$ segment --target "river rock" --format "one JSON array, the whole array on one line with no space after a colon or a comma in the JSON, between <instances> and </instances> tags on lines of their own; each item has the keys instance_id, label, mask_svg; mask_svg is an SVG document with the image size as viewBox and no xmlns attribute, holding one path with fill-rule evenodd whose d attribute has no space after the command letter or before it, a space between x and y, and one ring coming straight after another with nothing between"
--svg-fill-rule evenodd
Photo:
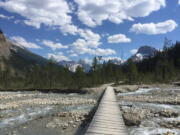
<instances>
[{"instance_id":1,"label":"river rock","mask_svg":"<svg viewBox=\"0 0 180 135\"><path fill-rule=\"evenodd\" d=\"M175 128L180 129L180 120L174 120L170 121L165 121L159 122L159 125L166 128Z\"/></svg>"},{"instance_id":2,"label":"river rock","mask_svg":"<svg viewBox=\"0 0 180 135\"><path fill-rule=\"evenodd\" d=\"M125 109L124 107L123 112L123 117L126 125L129 126L138 126L141 122L143 119L150 117L152 117L152 115L150 111L145 109L141 109L130 107L132 108L127 108Z\"/></svg>"},{"instance_id":3,"label":"river rock","mask_svg":"<svg viewBox=\"0 0 180 135\"><path fill-rule=\"evenodd\" d=\"M178 117L179 114L177 114L179 113L169 109L166 109L164 110L159 112L159 115L165 117Z\"/></svg>"},{"instance_id":4,"label":"river rock","mask_svg":"<svg viewBox=\"0 0 180 135\"><path fill-rule=\"evenodd\" d=\"M175 133L171 132L168 131L168 132L163 135L175 135Z\"/></svg>"}]
</instances>

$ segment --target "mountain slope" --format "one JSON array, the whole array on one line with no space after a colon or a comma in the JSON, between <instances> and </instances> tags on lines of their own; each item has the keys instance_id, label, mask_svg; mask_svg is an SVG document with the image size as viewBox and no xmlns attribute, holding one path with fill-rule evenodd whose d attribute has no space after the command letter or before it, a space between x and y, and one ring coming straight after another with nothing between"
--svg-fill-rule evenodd
<instances>
[{"instance_id":1,"label":"mountain slope","mask_svg":"<svg viewBox=\"0 0 180 135\"><path fill-rule=\"evenodd\" d=\"M84 71L87 72L90 70L90 65L83 60L79 60L78 62L72 61L60 61L59 64L69 69L70 71L75 72L77 68L77 67L81 66L79 67L83 67Z\"/></svg>"},{"instance_id":2,"label":"mountain slope","mask_svg":"<svg viewBox=\"0 0 180 135\"><path fill-rule=\"evenodd\" d=\"M8 42L7 41L2 31L0 29L0 57L2 57L2 56L6 58L8 58L10 54L10 48L11 44Z\"/></svg>"},{"instance_id":3,"label":"mountain slope","mask_svg":"<svg viewBox=\"0 0 180 135\"><path fill-rule=\"evenodd\" d=\"M150 46L143 46L139 48L136 54L131 57L130 59L131 59L136 62L136 61L140 61L144 59L147 59L154 56L157 52L158 51L154 48Z\"/></svg>"},{"instance_id":4,"label":"mountain slope","mask_svg":"<svg viewBox=\"0 0 180 135\"><path fill-rule=\"evenodd\" d=\"M16 45L8 40L7 40L2 31L0 31L0 65L1 69L10 68L14 70L17 70L22 71L29 68L34 65L37 64L41 66L42 66L48 63L50 61L42 57L31 52L24 48L22 48Z\"/></svg>"}]
</instances>

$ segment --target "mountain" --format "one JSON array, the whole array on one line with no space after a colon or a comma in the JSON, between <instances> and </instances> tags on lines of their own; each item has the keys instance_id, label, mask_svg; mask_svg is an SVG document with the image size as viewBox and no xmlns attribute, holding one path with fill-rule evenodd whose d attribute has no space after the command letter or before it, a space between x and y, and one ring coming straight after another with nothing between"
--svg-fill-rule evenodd
<instances>
[{"instance_id":1,"label":"mountain","mask_svg":"<svg viewBox=\"0 0 180 135\"><path fill-rule=\"evenodd\" d=\"M68 67L77 63L74 61L68 61L62 60L64 61L60 61L59 64L65 67Z\"/></svg>"},{"instance_id":2,"label":"mountain","mask_svg":"<svg viewBox=\"0 0 180 135\"><path fill-rule=\"evenodd\" d=\"M58 63L64 67L68 68L70 71L75 72L77 67L81 65L78 64L74 61L63 61L65 60L61 61Z\"/></svg>"},{"instance_id":3,"label":"mountain","mask_svg":"<svg viewBox=\"0 0 180 135\"><path fill-rule=\"evenodd\" d=\"M81 66L80 67L84 68L84 71L87 72L90 70L90 65L83 60L79 60L78 62L72 61L60 61L59 64L69 69L70 71L75 72L77 68L77 67Z\"/></svg>"},{"instance_id":4,"label":"mountain","mask_svg":"<svg viewBox=\"0 0 180 135\"><path fill-rule=\"evenodd\" d=\"M79 64L84 68L85 72L86 72L90 71L91 65L89 64L84 60L79 60L78 64Z\"/></svg>"},{"instance_id":5,"label":"mountain","mask_svg":"<svg viewBox=\"0 0 180 135\"><path fill-rule=\"evenodd\" d=\"M18 47L20 46L13 45L10 47L11 55L11 56L15 56L23 59L33 64L45 65L46 64L50 61L45 58L36 54L35 54L24 48Z\"/></svg>"},{"instance_id":6,"label":"mountain","mask_svg":"<svg viewBox=\"0 0 180 135\"><path fill-rule=\"evenodd\" d=\"M0 57L2 57L2 56L6 58L8 58L10 54L10 48L11 44L8 42L7 41L2 31L0 29Z\"/></svg>"},{"instance_id":7,"label":"mountain","mask_svg":"<svg viewBox=\"0 0 180 135\"><path fill-rule=\"evenodd\" d=\"M124 62L122 60L115 58L110 60L112 61L111 62L116 65L120 65Z\"/></svg>"},{"instance_id":8,"label":"mountain","mask_svg":"<svg viewBox=\"0 0 180 135\"><path fill-rule=\"evenodd\" d=\"M144 59L146 59L150 57L152 57L157 53L157 49L154 48L150 46L143 46L139 48L136 54L135 54L129 59L132 59L134 61L140 61Z\"/></svg>"},{"instance_id":9,"label":"mountain","mask_svg":"<svg viewBox=\"0 0 180 135\"><path fill-rule=\"evenodd\" d=\"M2 69L9 68L15 70L22 71L26 69L27 68L29 68L34 65L37 64L42 65L40 66L44 65L48 63L48 60L40 56L35 54L24 48L18 46L7 39L4 35L2 31L0 31L0 68Z\"/></svg>"}]
</instances>

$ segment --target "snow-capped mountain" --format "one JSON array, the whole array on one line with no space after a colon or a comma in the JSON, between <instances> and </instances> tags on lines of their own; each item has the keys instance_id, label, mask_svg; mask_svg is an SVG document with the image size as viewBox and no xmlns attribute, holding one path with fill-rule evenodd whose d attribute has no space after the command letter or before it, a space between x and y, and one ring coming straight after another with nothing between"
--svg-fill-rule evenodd
<instances>
[{"instance_id":1,"label":"snow-capped mountain","mask_svg":"<svg viewBox=\"0 0 180 135\"><path fill-rule=\"evenodd\" d=\"M115 59L111 59L111 61L113 64L120 65L124 62L123 61L119 59L113 58Z\"/></svg>"},{"instance_id":2,"label":"snow-capped mountain","mask_svg":"<svg viewBox=\"0 0 180 135\"><path fill-rule=\"evenodd\" d=\"M59 64L69 69L70 71L75 72L77 68L77 67L81 67L84 68L84 71L87 72L90 70L90 65L83 60L79 60L78 62L72 61L60 61Z\"/></svg>"},{"instance_id":3,"label":"snow-capped mountain","mask_svg":"<svg viewBox=\"0 0 180 135\"><path fill-rule=\"evenodd\" d=\"M146 59L152 57L156 54L157 51L158 50L150 46L143 46L141 47L140 47L136 54L131 57L130 59L132 59L134 61L140 61L144 59Z\"/></svg>"}]
</instances>

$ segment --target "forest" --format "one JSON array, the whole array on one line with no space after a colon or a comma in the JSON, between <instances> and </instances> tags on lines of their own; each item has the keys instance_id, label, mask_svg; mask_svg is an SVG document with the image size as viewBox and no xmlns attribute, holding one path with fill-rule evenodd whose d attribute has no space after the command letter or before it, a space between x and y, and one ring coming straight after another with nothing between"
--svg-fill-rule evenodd
<instances>
[{"instance_id":1,"label":"forest","mask_svg":"<svg viewBox=\"0 0 180 135\"><path fill-rule=\"evenodd\" d=\"M94 57L90 72L84 72L84 69L82 67L78 67L75 73L74 73L63 67L57 64L57 62L52 60L43 66L35 63L30 66L24 66L23 71L12 70L14 69L9 68L13 62L17 62L19 61L18 57L12 57L9 59L0 58L7 65L4 70L0 69L0 89L80 89L86 87L91 87L106 83L113 83L117 84L120 83L124 84L157 83L161 83L177 81L180 79L180 42L176 42L175 44L170 44L166 42L162 51L158 51L154 56L139 62L134 62L130 59L120 65L117 65L110 61L106 62L101 60L101 57ZM17 64L17 66L23 66L22 64Z\"/></svg>"}]
</instances>

